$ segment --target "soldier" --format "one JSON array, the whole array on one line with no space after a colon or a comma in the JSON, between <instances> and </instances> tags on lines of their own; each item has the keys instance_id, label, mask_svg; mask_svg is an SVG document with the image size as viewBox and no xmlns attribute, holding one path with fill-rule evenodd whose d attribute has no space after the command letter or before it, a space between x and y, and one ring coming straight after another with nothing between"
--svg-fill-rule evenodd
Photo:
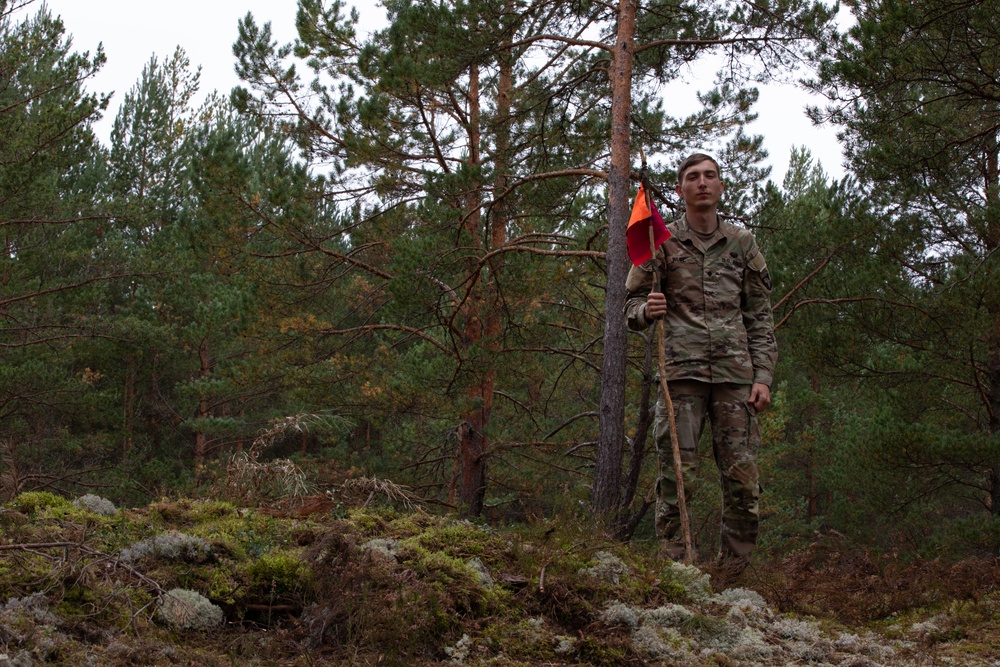
<instances>
[{"instance_id":1,"label":"soldier","mask_svg":"<svg viewBox=\"0 0 1000 667\"><path fill-rule=\"evenodd\" d=\"M685 480L692 479L697 463L696 449L706 418L711 422L713 454L721 474L722 514L720 560L736 574L748 566L758 531L759 476L756 457L761 438L756 414L771 403L770 387L777 355L770 301L771 284L768 270L751 232L718 217L717 206L724 189L717 161L700 152L685 159L678 168L676 191L685 203L685 215L667 226L672 236L658 248L653 259L629 271L625 313L630 330L643 330L659 318L664 318L666 344L665 367L674 409ZM667 415L662 390L655 408L654 435L659 458L655 527L664 554L679 561L684 553ZM659 267L660 291L651 291L654 263ZM686 484L684 497L689 500L694 489Z\"/></svg>"}]
</instances>

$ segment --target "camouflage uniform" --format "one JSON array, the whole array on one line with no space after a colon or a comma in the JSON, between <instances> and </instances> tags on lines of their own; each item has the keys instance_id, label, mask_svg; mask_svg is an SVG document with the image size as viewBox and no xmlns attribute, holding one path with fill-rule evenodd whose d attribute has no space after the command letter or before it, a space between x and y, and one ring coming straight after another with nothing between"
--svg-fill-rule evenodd
<instances>
[{"instance_id":1,"label":"camouflage uniform","mask_svg":"<svg viewBox=\"0 0 1000 667\"><path fill-rule=\"evenodd\" d=\"M668 310L664 318L666 345L665 366L675 413L685 481L694 481L696 449L706 418L712 422L714 459L720 468L723 499L721 555L746 557L755 544L758 527L759 477L756 456L761 437L754 408L747 403L753 382L771 386L777 356L770 302L771 283L764 259L750 231L721 220L714 234L704 239L695 234L683 217L667 226L672 235L658 250L654 259L630 270L627 280L628 297L624 310L630 330L643 330L651 324L645 317L645 303L652 284L653 261L658 264ZM683 555L672 450L662 390L655 410L654 435L661 465L657 485L656 531L671 556ZM695 488L690 482L684 487L689 500Z\"/></svg>"}]
</instances>

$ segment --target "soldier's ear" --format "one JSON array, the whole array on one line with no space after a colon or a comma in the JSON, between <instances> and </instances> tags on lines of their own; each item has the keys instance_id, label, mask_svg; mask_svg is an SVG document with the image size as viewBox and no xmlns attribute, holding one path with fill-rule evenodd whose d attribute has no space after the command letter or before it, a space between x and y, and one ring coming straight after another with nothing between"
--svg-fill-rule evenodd
<instances>
[{"instance_id":1,"label":"soldier's ear","mask_svg":"<svg viewBox=\"0 0 1000 667\"><path fill-rule=\"evenodd\" d=\"M682 191L680 183L676 183L678 184L675 184L675 191L677 195L683 199Z\"/></svg>"}]
</instances>

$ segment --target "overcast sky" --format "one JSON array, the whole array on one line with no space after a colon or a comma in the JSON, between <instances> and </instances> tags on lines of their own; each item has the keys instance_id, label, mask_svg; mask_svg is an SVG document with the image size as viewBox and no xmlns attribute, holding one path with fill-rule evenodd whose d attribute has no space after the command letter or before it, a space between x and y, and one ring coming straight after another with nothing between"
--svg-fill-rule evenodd
<instances>
[{"instance_id":1,"label":"overcast sky","mask_svg":"<svg viewBox=\"0 0 1000 667\"><path fill-rule=\"evenodd\" d=\"M137 82L144 66L155 53L160 60L168 59L178 45L185 50L192 64L202 68L202 94L215 90L226 94L239 82L234 72L234 59L231 49L237 37L237 23L249 10L260 24L270 21L274 35L280 44L293 40L296 0L173 0L169 2L141 0L46 0L51 13L61 16L77 51L93 51L101 42L109 61L88 86L93 91L114 93L109 111L98 127L98 134L105 143L110 133L111 124L125 93ZM761 118L749 128L750 133L763 134L773 170L772 178L779 183L786 169L791 146L807 146L834 178L842 176L840 151L833 128L814 128L804 114L804 105L811 101L805 94L791 86L771 87L762 90L758 110ZM681 97L667 101L667 110L674 116L694 109L694 87ZM367 4L361 20L367 30L378 26L383 12ZM709 80L697 87L705 89L711 86ZM25 11L36 11L40 1Z\"/></svg>"}]
</instances>

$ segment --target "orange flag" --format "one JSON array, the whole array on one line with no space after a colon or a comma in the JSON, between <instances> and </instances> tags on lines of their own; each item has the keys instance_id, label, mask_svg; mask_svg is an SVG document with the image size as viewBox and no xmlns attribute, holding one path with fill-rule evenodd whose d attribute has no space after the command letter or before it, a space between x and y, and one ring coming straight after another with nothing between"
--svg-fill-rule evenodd
<instances>
[{"instance_id":1,"label":"orange flag","mask_svg":"<svg viewBox=\"0 0 1000 667\"><path fill-rule=\"evenodd\" d=\"M658 247L670 237L670 233L651 199L647 198L644 186L640 185L639 191L635 200L627 229L627 246L629 256L633 264L637 266L652 258L649 237L649 229L651 224L653 229L655 246Z\"/></svg>"}]
</instances>

